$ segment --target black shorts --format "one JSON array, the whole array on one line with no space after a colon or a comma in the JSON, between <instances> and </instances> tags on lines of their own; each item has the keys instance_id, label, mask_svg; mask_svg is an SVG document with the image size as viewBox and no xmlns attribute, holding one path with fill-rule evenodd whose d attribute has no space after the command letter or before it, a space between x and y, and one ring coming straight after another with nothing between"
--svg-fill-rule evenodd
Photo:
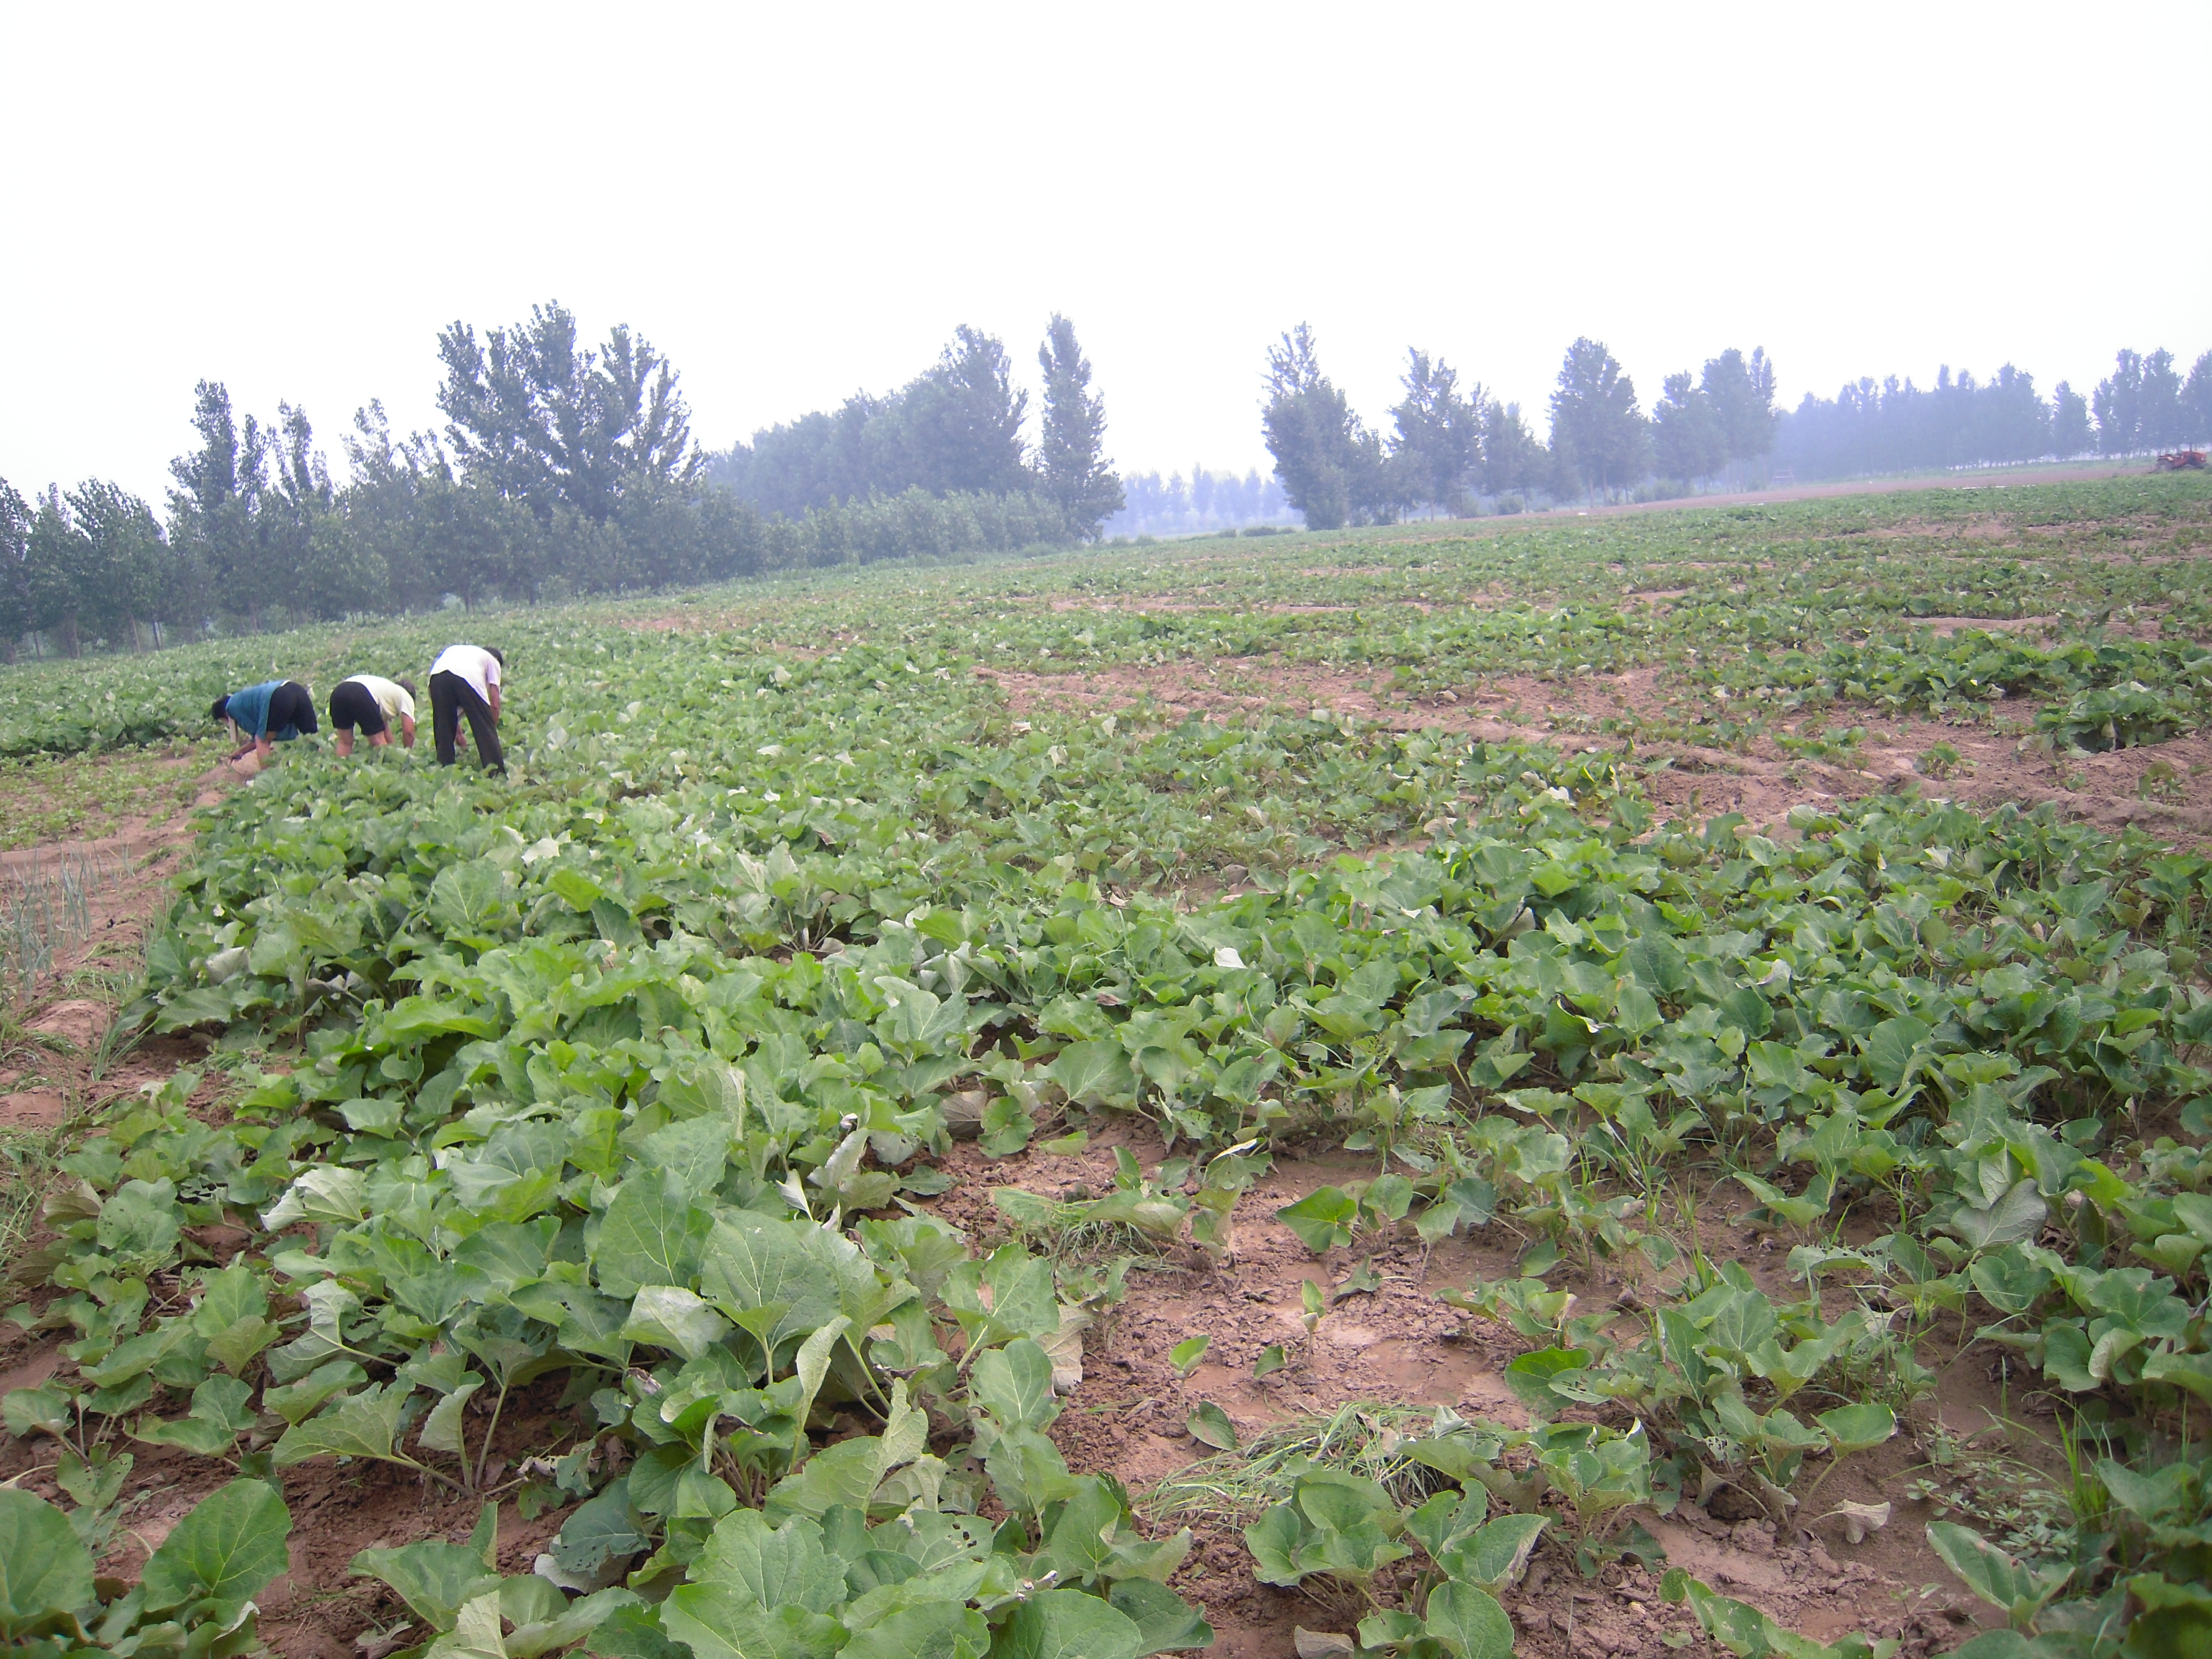
<instances>
[{"instance_id":1,"label":"black shorts","mask_svg":"<svg viewBox=\"0 0 2212 1659\"><path fill-rule=\"evenodd\" d=\"M329 697L329 714L334 728L349 731L357 727L363 737L373 738L387 732L387 724L377 699L366 686L350 679L337 685Z\"/></svg>"},{"instance_id":2,"label":"black shorts","mask_svg":"<svg viewBox=\"0 0 2212 1659\"><path fill-rule=\"evenodd\" d=\"M301 683L287 681L270 695L264 730L273 734L291 727L302 735L315 733L319 729L316 712L309 689Z\"/></svg>"}]
</instances>

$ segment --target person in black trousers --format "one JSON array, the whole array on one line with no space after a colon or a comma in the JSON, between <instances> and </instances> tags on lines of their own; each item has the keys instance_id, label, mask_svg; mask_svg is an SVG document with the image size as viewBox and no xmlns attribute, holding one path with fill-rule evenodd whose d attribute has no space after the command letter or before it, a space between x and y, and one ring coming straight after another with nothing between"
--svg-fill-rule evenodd
<instances>
[{"instance_id":1,"label":"person in black trousers","mask_svg":"<svg viewBox=\"0 0 2212 1659\"><path fill-rule=\"evenodd\" d=\"M439 764L454 764L459 719L466 715L481 765L488 771L504 771L504 757L496 727L501 707L502 654L498 649L458 644L447 648L434 661L428 684Z\"/></svg>"}]
</instances>

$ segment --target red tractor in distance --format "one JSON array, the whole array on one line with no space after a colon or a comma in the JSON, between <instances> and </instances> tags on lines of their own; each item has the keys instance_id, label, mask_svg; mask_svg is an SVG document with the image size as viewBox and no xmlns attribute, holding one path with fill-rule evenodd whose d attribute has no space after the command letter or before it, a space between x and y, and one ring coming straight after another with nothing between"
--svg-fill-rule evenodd
<instances>
[{"instance_id":1,"label":"red tractor in distance","mask_svg":"<svg viewBox=\"0 0 2212 1659\"><path fill-rule=\"evenodd\" d=\"M2185 470L2205 470L2208 465L2206 451L2191 449L2159 454L2157 460L2157 470L2160 471L2179 471Z\"/></svg>"}]
</instances>

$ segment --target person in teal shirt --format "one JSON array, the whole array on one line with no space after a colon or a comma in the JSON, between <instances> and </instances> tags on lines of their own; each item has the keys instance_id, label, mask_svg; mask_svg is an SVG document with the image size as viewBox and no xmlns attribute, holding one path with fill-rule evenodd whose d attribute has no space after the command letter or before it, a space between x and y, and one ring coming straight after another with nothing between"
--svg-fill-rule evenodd
<instances>
[{"instance_id":1,"label":"person in teal shirt","mask_svg":"<svg viewBox=\"0 0 2212 1659\"><path fill-rule=\"evenodd\" d=\"M216 699L210 708L211 718L228 721L242 743L229 758L234 763L252 750L262 764L270 759L273 742L291 741L319 729L311 689L298 682L271 680L256 684Z\"/></svg>"}]
</instances>

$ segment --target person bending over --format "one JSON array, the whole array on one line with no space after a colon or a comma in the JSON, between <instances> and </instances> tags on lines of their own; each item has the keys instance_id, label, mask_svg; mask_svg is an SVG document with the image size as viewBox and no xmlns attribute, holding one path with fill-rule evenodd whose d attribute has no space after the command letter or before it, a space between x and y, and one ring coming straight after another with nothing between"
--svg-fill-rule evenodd
<instances>
[{"instance_id":1,"label":"person bending over","mask_svg":"<svg viewBox=\"0 0 2212 1659\"><path fill-rule=\"evenodd\" d=\"M466 716L481 764L488 770L504 771L503 753L497 733L504 656L498 649L458 643L447 648L434 661L429 681L438 762L441 766L454 764L459 720Z\"/></svg>"},{"instance_id":2,"label":"person bending over","mask_svg":"<svg viewBox=\"0 0 2212 1659\"><path fill-rule=\"evenodd\" d=\"M228 721L240 745L228 758L234 763L253 751L258 763L264 765L272 756L274 742L288 742L318 731L318 720L310 688L298 682L270 680L217 698L210 710L213 719Z\"/></svg>"},{"instance_id":3,"label":"person bending over","mask_svg":"<svg viewBox=\"0 0 2212 1659\"><path fill-rule=\"evenodd\" d=\"M334 727L337 752L342 757L351 756L356 728L372 746L389 746L392 727L400 729L403 745L411 750L416 735L416 713L412 684L370 675L356 675L338 684L329 699L329 714Z\"/></svg>"}]
</instances>

